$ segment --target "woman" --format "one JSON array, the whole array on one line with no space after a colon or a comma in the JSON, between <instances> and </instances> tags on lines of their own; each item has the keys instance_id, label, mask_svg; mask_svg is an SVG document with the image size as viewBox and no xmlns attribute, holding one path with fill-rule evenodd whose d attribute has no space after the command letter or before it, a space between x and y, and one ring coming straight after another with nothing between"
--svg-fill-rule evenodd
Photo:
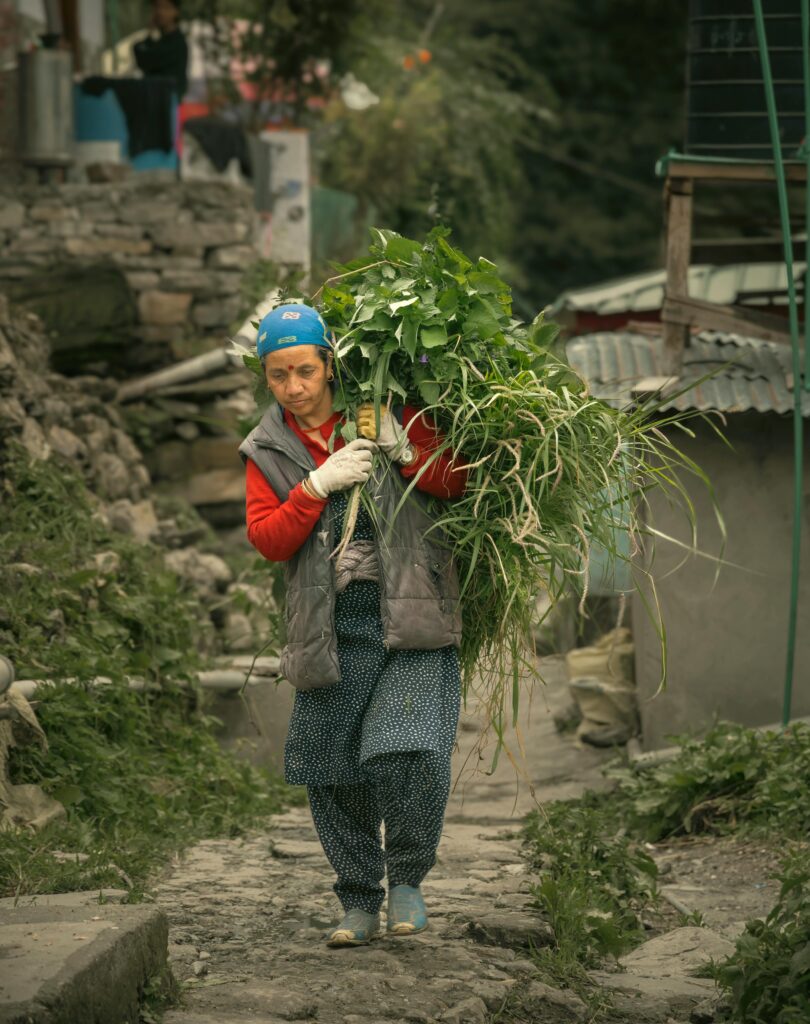
<instances>
[{"instance_id":1,"label":"woman","mask_svg":"<svg viewBox=\"0 0 810 1024\"><path fill-rule=\"evenodd\" d=\"M332 410L333 357L329 331L317 311L302 305L283 305L270 312L259 324L257 347L275 403L240 447L247 473L247 523L249 540L267 559L286 563L287 634L281 672L297 689L285 751L285 773L288 783L306 785L315 826L337 878L334 888L346 915L328 937L329 946L364 945L379 934L384 874L388 876L387 932L407 936L427 928L427 916L419 886L435 861L450 784L450 762L459 712L460 681L457 652L461 629L457 579L452 561L433 525L425 495L449 500L462 494L466 479L447 452L436 454L442 440L426 416L411 408L382 416L378 437L373 406L358 411L359 438L346 445L339 436L329 445L340 416ZM373 503L373 518L362 503L348 548L337 564L334 552L342 536L348 490L359 483ZM380 843L380 827L385 822L385 851ZM404 503L401 497L415 477L415 483Z\"/></svg>"}]
</instances>

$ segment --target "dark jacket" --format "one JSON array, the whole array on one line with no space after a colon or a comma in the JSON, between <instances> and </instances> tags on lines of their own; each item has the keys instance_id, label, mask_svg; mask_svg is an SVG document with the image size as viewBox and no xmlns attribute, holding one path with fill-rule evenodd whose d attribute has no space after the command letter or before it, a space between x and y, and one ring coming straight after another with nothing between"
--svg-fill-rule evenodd
<instances>
[{"instance_id":1,"label":"dark jacket","mask_svg":"<svg viewBox=\"0 0 810 1024\"><path fill-rule=\"evenodd\" d=\"M432 650L461 643L461 619L458 578L451 554L435 527L424 496L414 489L397 512L406 485L399 473L383 459L365 487L372 493L377 514L377 552L380 574L381 612L385 645L391 650L416 649ZM331 685L341 680L334 623L335 578L332 554L339 539L335 537L331 503L327 503L318 523L300 549L285 563L287 642L282 658L282 674L297 688L306 690ZM316 467L310 453L284 422L282 409L274 404L239 448L241 455L257 464L280 501L285 501L290 491Z\"/></svg>"},{"instance_id":2,"label":"dark jacket","mask_svg":"<svg viewBox=\"0 0 810 1024\"><path fill-rule=\"evenodd\" d=\"M178 28L155 38L147 37L135 44L133 50L136 63L146 76L157 76L173 79L178 97L181 100L187 91L187 77L188 47L185 34Z\"/></svg>"}]
</instances>

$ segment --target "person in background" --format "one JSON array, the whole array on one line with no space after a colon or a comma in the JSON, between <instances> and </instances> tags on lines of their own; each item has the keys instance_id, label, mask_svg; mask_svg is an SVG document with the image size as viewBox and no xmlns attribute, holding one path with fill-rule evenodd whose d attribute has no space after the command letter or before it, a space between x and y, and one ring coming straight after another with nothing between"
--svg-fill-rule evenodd
<instances>
[{"instance_id":1,"label":"person in background","mask_svg":"<svg viewBox=\"0 0 810 1024\"><path fill-rule=\"evenodd\" d=\"M452 559L434 527L436 514L427 498L449 501L462 495L467 481L429 416L412 407L383 411L378 432L373 405L361 407L357 415L358 438L346 444L335 429L344 419L333 407L334 358L331 335L321 316L308 305L277 306L259 324L257 349L275 402L239 448L246 465L248 539L266 559L285 563L287 627L281 672L297 689L285 751L285 776L290 784L306 785L316 831L338 878L334 888L346 915L328 937L329 946L362 946L379 934L384 875L388 882L387 933L405 937L422 931L429 922L419 886L435 862L450 785L450 764L460 704L458 648L461 632L458 581ZM362 502L343 559L336 558L352 486L368 481L365 500L374 506L371 514ZM384 851L379 828L387 830Z\"/></svg>"},{"instance_id":2,"label":"person in background","mask_svg":"<svg viewBox=\"0 0 810 1024\"><path fill-rule=\"evenodd\" d=\"M175 81L177 96L181 100L187 90L188 45L184 34L179 26L180 12L180 0L152 0L152 15L150 28L157 31L157 35L150 35L134 45L134 55L136 63L145 76L170 78Z\"/></svg>"}]
</instances>

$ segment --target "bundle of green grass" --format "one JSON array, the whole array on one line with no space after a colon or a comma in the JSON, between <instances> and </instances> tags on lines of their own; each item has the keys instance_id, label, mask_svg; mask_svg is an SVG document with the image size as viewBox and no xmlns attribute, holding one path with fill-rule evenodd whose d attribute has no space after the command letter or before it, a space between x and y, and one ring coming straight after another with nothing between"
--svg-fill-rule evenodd
<instances>
[{"instance_id":1,"label":"bundle of green grass","mask_svg":"<svg viewBox=\"0 0 810 1024\"><path fill-rule=\"evenodd\" d=\"M628 557L616 548L617 530L639 535L638 503L650 487L661 486L683 495L676 473L683 468L702 476L699 469L680 453L643 411L619 411L590 395L586 384L552 348L559 329L539 317L527 326L512 316L511 291L488 259L471 260L449 243L447 230L435 229L423 244L379 229L367 257L341 268L313 297L336 338L336 409L345 413L345 424L338 428L348 440L355 436L354 418L359 405L372 401L379 413L393 401L417 405L432 416L468 477L465 493L458 501L435 503L436 525L452 547L459 569L463 603L462 669L466 687L476 681L497 724L510 703L516 713L539 592L548 591L553 601L573 585L582 597L587 591L588 551L596 543L618 558ZM257 359L245 361L258 370Z\"/></svg>"}]
</instances>

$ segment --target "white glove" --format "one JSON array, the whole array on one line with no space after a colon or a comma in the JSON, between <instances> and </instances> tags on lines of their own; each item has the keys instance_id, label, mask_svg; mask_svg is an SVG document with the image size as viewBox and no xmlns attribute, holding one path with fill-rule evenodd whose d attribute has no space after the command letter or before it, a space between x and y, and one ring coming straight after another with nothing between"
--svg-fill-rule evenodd
<instances>
[{"instance_id":1,"label":"white glove","mask_svg":"<svg viewBox=\"0 0 810 1024\"><path fill-rule=\"evenodd\" d=\"M384 409L380 409L380 431L377 437L376 420L373 403L365 403L358 408L356 420L359 433L365 437L375 440L380 449L392 460L406 462L412 461L411 452L411 446L406 432L394 415Z\"/></svg>"},{"instance_id":2,"label":"white glove","mask_svg":"<svg viewBox=\"0 0 810 1024\"><path fill-rule=\"evenodd\" d=\"M356 484L365 482L371 473L373 456L378 447L375 443L364 438L358 438L333 454L317 469L311 472L308 478L309 483L313 490L323 499L333 492L345 490Z\"/></svg>"}]
</instances>

